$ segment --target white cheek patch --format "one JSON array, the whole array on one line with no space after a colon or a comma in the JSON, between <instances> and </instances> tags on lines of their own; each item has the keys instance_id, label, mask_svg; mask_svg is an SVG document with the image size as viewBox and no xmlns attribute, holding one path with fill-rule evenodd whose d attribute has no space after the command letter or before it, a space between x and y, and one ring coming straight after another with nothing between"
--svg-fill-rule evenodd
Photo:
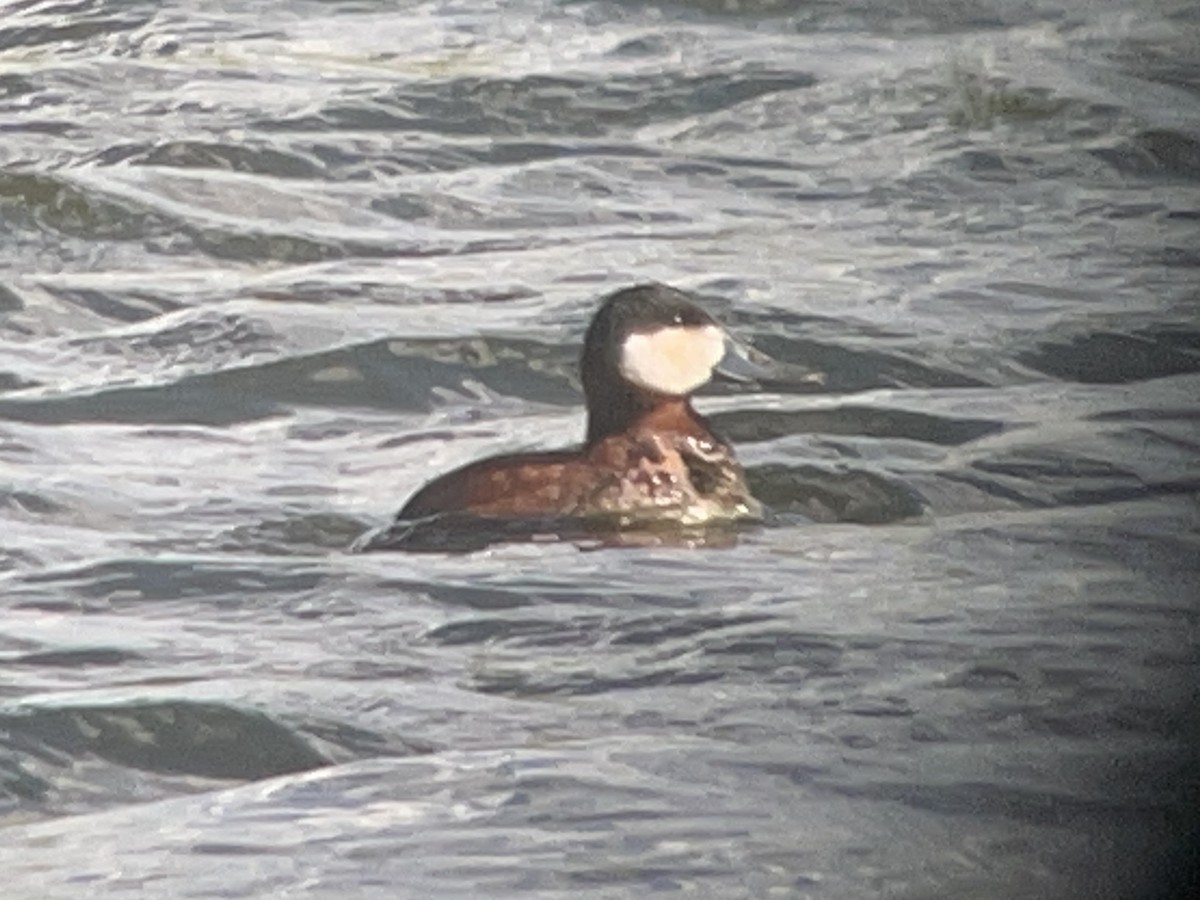
<instances>
[{"instance_id":1,"label":"white cheek patch","mask_svg":"<svg viewBox=\"0 0 1200 900\"><path fill-rule=\"evenodd\" d=\"M619 369L621 375L632 384L651 391L672 396L684 396L710 380L713 369L725 353L724 333L714 325L696 326L663 327L649 332L630 335L622 345Z\"/></svg>"}]
</instances>

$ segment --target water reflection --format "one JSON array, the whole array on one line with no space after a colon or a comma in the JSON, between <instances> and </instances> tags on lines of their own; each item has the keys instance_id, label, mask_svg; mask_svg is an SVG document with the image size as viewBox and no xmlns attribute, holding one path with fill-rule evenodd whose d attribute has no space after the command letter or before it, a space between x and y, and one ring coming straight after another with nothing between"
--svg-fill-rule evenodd
<instances>
[{"instance_id":1,"label":"water reflection","mask_svg":"<svg viewBox=\"0 0 1200 900\"><path fill-rule=\"evenodd\" d=\"M518 519L481 516L461 513L447 513L409 521L402 520L363 535L351 546L354 552L384 551L469 553L499 544L568 542L583 550L626 547L694 549L699 548L730 548L736 545L738 532L751 525L711 524L703 527L687 526L668 521L635 526L594 518L566 517L529 517Z\"/></svg>"}]
</instances>

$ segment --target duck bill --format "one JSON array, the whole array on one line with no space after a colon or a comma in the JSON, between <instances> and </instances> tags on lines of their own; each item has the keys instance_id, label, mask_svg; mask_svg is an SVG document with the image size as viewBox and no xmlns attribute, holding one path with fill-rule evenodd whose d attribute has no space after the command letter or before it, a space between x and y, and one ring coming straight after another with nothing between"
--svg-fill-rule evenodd
<instances>
[{"instance_id":1,"label":"duck bill","mask_svg":"<svg viewBox=\"0 0 1200 900\"><path fill-rule=\"evenodd\" d=\"M824 384L824 374L794 365L781 363L745 343L726 335L724 355L714 368L714 373L731 381L743 383L793 383Z\"/></svg>"}]
</instances>

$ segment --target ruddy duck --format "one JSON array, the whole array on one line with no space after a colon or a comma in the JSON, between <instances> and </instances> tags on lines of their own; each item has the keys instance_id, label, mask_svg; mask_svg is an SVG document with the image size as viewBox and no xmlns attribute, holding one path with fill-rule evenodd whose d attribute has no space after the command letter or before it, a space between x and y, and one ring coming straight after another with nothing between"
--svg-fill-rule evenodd
<instances>
[{"instance_id":1,"label":"ruddy duck","mask_svg":"<svg viewBox=\"0 0 1200 900\"><path fill-rule=\"evenodd\" d=\"M686 526L761 518L762 505L753 497L731 446L715 435L690 402L691 393L709 381L715 372L735 367L745 356L729 353L732 344L713 318L694 303L691 295L663 285L645 284L617 291L602 302L585 335L580 369L587 408L586 442L580 449L507 455L477 461L435 479L412 496L397 516L399 523L449 513L497 519L578 518L600 521L621 527L670 522Z\"/></svg>"}]
</instances>

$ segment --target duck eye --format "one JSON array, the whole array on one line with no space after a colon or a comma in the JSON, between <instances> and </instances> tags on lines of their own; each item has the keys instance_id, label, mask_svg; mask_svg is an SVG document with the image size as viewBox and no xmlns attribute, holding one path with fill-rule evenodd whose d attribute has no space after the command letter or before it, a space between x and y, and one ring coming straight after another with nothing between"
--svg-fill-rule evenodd
<instances>
[{"instance_id":1,"label":"duck eye","mask_svg":"<svg viewBox=\"0 0 1200 900\"><path fill-rule=\"evenodd\" d=\"M676 312L672 318L673 324L678 325L683 325L683 317L682 313Z\"/></svg>"}]
</instances>

